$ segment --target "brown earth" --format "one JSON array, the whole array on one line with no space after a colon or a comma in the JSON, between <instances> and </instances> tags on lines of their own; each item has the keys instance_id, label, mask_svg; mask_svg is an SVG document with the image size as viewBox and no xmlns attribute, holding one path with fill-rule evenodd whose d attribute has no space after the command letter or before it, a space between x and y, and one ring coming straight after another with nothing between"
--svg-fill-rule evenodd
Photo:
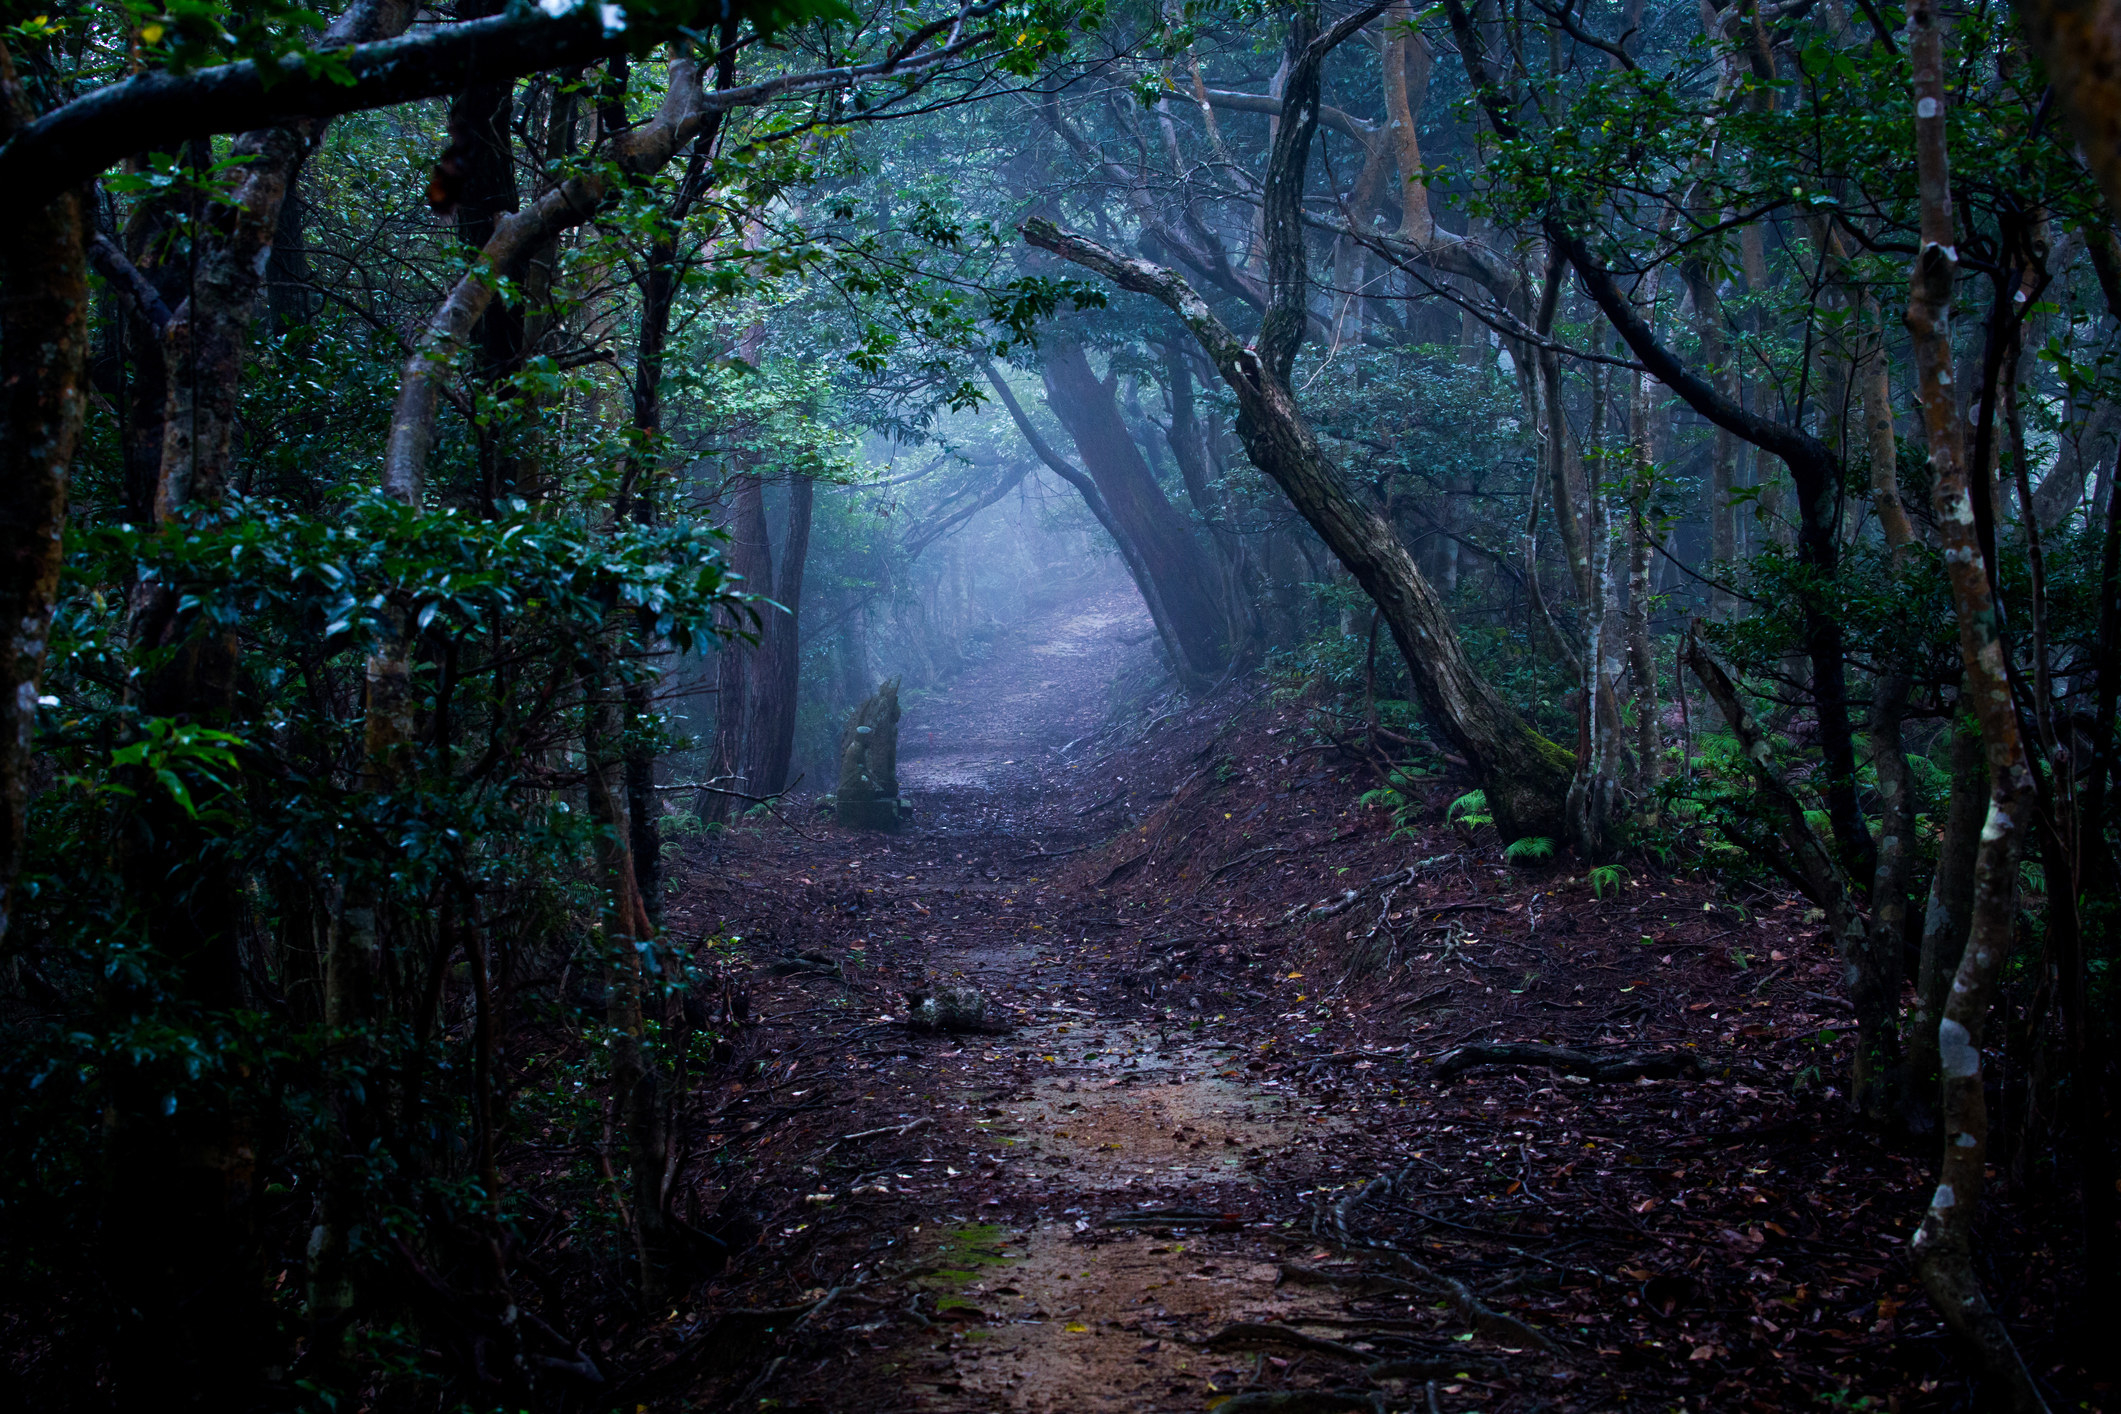
<instances>
[{"instance_id":1,"label":"brown earth","mask_svg":"<svg viewBox=\"0 0 2121 1414\"><path fill-rule=\"evenodd\" d=\"M674 934L719 944L749 1015L694 1107L683 1185L741 1249L694 1303L614 1335L658 1370L619 1393L645 1407L851 1411L1544 1410L1978 1407L1907 1270L1903 1245L1923 1201L1925 1157L1888 1148L1848 1123L1834 1087L1846 1059L1832 957L1801 902L1635 861L1599 895L1565 866L1506 866L1493 834L1444 822L1455 787L1439 779L1396 839L1391 811L1361 803L1372 771L1319 737L1311 708L1248 683L1193 707L1127 694L1152 681L1139 606L1116 593L1059 606L1016 629L946 692L906 703L900 772L914 824L896 836L850 833L800 812L748 824L689 858L669 918ZM2066 1265L2030 1225L1998 1224L1993 1291L2041 1372L2093 1410L2110 1394L2050 1312ZM1677 1078L1597 1082L1539 1067L1481 1066L1440 1084L1431 1062L1471 1041L1539 1042L1688 1061ZM909 1032L905 992L942 984L980 989L994 1030L951 1036Z\"/></svg>"}]
</instances>

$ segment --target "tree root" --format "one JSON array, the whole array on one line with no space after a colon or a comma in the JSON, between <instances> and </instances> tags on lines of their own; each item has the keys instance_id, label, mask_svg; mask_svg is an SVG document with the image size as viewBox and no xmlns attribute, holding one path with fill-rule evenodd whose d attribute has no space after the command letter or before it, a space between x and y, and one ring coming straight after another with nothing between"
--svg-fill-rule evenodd
<instances>
[{"instance_id":1,"label":"tree root","mask_svg":"<svg viewBox=\"0 0 2121 1414\"><path fill-rule=\"evenodd\" d=\"M1383 1396L1372 1391L1348 1390L1257 1391L1241 1394L1215 1406L1220 1414L1286 1414L1340 1414L1344 1411L1373 1411L1377 1414L1385 1414L1386 1406Z\"/></svg>"},{"instance_id":2,"label":"tree root","mask_svg":"<svg viewBox=\"0 0 2121 1414\"><path fill-rule=\"evenodd\" d=\"M1350 1228L1350 1218L1375 1192L1391 1190L1391 1180L1380 1177L1343 1197L1331 1210L1330 1231L1321 1223L1314 1223L1314 1234L1347 1249L1386 1253L1415 1282L1446 1295L1479 1333L1503 1346L1532 1347L1550 1355L1565 1356L1565 1351L1543 1333L1516 1318L1490 1308L1463 1282L1437 1271L1390 1243L1360 1238Z\"/></svg>"},{"instance_id":3,"label":"tree root","mask_svg":"<svg viewBox=\"0 0 2121 1414\"><path fill-rule=\"evenodd\" d=\"M1259 1322L1236 1322L1227 1325L1203 1342L1209 1349L1243 1345L1274 1344L1332 1356L1367 1366L1375 1362L1372 1355L1337 1341L1309 1335L1285 1326Z\"/></svg>"},{"instance_id":4,"label":"tree root","mask_svg":"<svg viewBox=\"0 0 2121 1414\"><path fill-rule=\"evenodd\" d=\"M1493 1371L1495 1362L1466 1353L1455 1352L1432 1355L1395 1356L1379 1359L1374 1352L1361 1351L1345 1343L1317 1337L1283 1326L1265 1323L1241 1322L1229 1324L1203 1343L1209 1348L1272 1344L1330 1356L1362 1365L1364 1379L1377 1380L1445 1377L1472 1370Z\"/></svg>"},{"instance_id":5,"label":"tree root","mask_svg":"<svg viewBox=\"0 0 2121 1414\"><path fill-rule=\"evenodd\" d=\"M1430 1073L1439 1081L1447 1081L1472 1068L1489 1065L1526 1065L1541 1066L1607 1083L1625 1082L1644 1077L1668 1078L1699 1073L1699 1061L1687 1052L1635 1052L1601 1053L1560 1046L1529 1043L1475 1043L1453 1049L1437 1059Z\"/></svg>"}]
</instances>

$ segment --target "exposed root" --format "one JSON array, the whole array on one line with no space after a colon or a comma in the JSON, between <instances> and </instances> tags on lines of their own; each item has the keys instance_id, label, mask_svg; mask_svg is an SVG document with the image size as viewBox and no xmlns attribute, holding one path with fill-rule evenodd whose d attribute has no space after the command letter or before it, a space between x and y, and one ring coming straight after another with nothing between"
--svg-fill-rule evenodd
<instances>
[{"instance_id":1,"label":"exposed root","mask_svg":"<svg viewBox=\"0 0 2121 1414\"><path fill-rule=\"evenodd\" d=\"M1343 1411L1366 1410L1384 1414L1387 1407L1383 1396L1374 1392L1354 1390L1299 1390L1295 1391L1256 1391L1236 1396L1215 1406L1221 1414L1302 1414L1339 1414Z\"/></svg>"},{"instance_id":2,"label":"exposed root","mask_svg":"<svg viewBox=\"0 0 2121 1414\"><path fill-rule=\"evenodd\" d=\"M1489 1065L1526 1065L1541 1066L1607 1083L1626 1082L1642 1078L1668 1078L1698 1074L1700 1067L1695 1057L1685 1052L1635 1052L1601 1053L1560 1046L1530 1043L1475 1043L1456 1048L1437 1059L1430 1073L1442 1083L1472 1068Z\"/></svg>"},{"instance_id":3,"label":"exposed root","mask_svg":"<svg viewBox=\"0 0 2121 1414\"><path fill-rule=\"evenodd\" d=\"M1380 1177L1341 1198L1329 1211L1331 1221L1314 1223L1314 1234L1347 1249L1385 1253L1417 1283L1448 1297L1480 1334L1504 1346L1533 1347L1556 1357L1566 1353L1547 1336L1516 1318L1490 1308L1462 1281L1437 1271L1392 1244L1358 1236L1350 1224L1356 1212L1374 1193L1391 1191L1391 1180Z\"/></svg>"}]
</instances>

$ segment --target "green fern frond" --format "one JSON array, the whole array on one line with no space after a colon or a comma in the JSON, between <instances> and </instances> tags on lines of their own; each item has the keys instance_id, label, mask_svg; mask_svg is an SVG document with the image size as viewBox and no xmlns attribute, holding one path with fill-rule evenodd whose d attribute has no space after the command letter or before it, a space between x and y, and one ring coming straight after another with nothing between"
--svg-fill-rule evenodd
<instances>
[{"instance_id":1,"label":"green fern frond","mask_svg":"<svg viewBox=\"0 0 2121 1414\"><path fill-rule=\"evenodd\" d=\"M1484 791L1476 789L1465 794L1453 801L1447 808L1446 817L1447 823L1454 822L1462 815L1471 814L1485 815L1490 806Z\"/></svg>"},{"instance_id":2,"label":"green fern frond","mask_svg":"<svg viewBox=\"0 0 2121 1414\"><path fill-rule=\"evenodd\" d=\"M1557 843L1550 837L1524 837L1510 843L1503 851L1504 860L1514 863L1526 863L1542 861L1553 857Z\"/></svg>"}]
</instances>

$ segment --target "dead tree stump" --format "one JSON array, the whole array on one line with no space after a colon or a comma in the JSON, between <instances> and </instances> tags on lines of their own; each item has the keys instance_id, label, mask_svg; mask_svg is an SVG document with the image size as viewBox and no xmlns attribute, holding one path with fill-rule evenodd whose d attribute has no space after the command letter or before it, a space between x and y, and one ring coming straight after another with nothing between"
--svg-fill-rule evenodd
<instances>
[{"instance_id":1,"label":"dead tree stump","mask_svg":"<svg viewBox=\"0 0 2121 1414\"><path fill-rule=\"evenodd\" d=\"M883 682L875 694L856 708L841 736L839 779L835 797L835 818L840 825L887 831L896 830L900 821L896 761L899 714L898 677Z\"/></svg>"}]
</instances>

